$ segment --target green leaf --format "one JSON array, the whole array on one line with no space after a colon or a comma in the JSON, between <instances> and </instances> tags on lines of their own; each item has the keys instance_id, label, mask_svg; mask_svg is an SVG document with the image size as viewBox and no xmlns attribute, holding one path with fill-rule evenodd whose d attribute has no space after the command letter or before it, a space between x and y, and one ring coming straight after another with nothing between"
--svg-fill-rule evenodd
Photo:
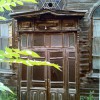
<instances>
[{"instance_id":1,"label":"green leaf","mask_svg":"<svg viewBox=\"0 0 100 100\"><path fill-rule=\"evenodd\" d=\"M0 50L0 54L4 54L4 51L2 50Z\"/></svg>"},{"instance_id":2,"label":"green leaf","mask_svg":"<svg viewBox=\"0 0 100 100\"><path fill-rule=\"evenodd\" d=\"M5 58L10 58L8 59L3 59L2 62L16 63L21 63L26 65L27 66L49 66L54 67L59 70L61 71L60 66L56 64L45 61L39 61L26 59L22 59L21 60L20 55L25 55L35 57L40 57L38 54L30 50L23 50L15 49L7 48L6 46L5 51L4 53L2 50L0 52L2 53L1 56L1 60L3 56Z\"/></svg>"},{"instance_id":3,"label":"green leaf","mask_svg":"<svg viewBox=\"0 0 100 100\"><path fill-rule=\"evenodd\" d=\"M0 4L1 6L5 4L6 2L6 0L0 0Z\"/></svg>"},{"instance_id":4,"label":"green leaf","mask_svg":"<svg viewBox=\"0 0 100 100\"><path fill-rule=\"evenodd\" d=\"M1 16L0 15L0 20L6 20L6 18Z\"/></svg>"},{"instance_id":5,"label":"green leaf","mask_svg":"<svg viewBox=\"0 0 100 100\"><path fill-rule=\"evenodd\" d=\"M23 5L23 2L21 1L16 1L17 4L22 5Z\"/></svg>"},{"instance_id":6,"label":"green leaf","mask_svg":"<svg viewBox=\"0 0 100 100\"><path fill-rule=\"evenodd\" d=\"M28 66L33 66L32 63L31 64L29 60L25 60L24 62L23 60L23 64L24 64Z\"/></svg>"},{"instance_id":7,"label":"green leaf","mask_svg":"<svg viewBox=\"0 0 100 100\"><path fill-rule=\"evenodd\" d=\"M40 58L40 57L37 53L33 52L32 52L31 56L33 57Z\"/></svg>"},{"instance_id":8,"label":"green leaf","mask_svg":"<svg viewBox=\"0 0 100 100\"><path fill-rule=\"evenodd\" d=\"M12 53L12 49L7 47L5 49L6 54L7 53Z\"/></svg>"},{"instance_id":9,"label":"green leaf","mask_svg":"<svg viewBox=\"0 0 100 100\"><path fill-rule=\"evenodd\" d=\"M27 2L38 3L36 0L24 0L22 1Z\"/></svg>"},{"instance_id":10,"label":"green leaf","mask_svg":"<svg viewBox=\"0 0 100 100\"><path fill-rule=\"evenodd\" d=\"M35 61L31 60L28 60L28 63L30 63L34 66L50 66L55 68L61 71L60 66L56 64L45 61L37 61L33 60Z\"/></svg>"},{"instance_id":11,"label":"green leaf","mask_svg":"<svg viewBox=\"0 0 100 100\"><path fill-rule=\"evenodd\" d=\"M4 9L11 11L12 10L10 6L11 5L7 5L3 7L6 8Z\"/></svg>"},{"instance_id":12,"label":"green leaf","mask_svg":"<svg viewBox=\"0 0 100 100\"><path fill-rule=\"evenodd\" d=\"M39 58L40 56L36 53L30 50L22 50L16 49L12 49L13 51L22 55L29 55L33 57Z\"/></svg>"},{"instance_id":13,"label":"green leaf","mask_svg":"<svg viewBox=\"0 0 100 100\"><path fill-rule=\"evenodd\" d=\"M4 55L4 51L0 50L0 60L4 59L5 58Z\"/></svg>"},{"instance_id":14,"label":"green leaf","mask_svg":"<svg viewBox=\"0 0 100 100\"><path fill-rule=\"evenodd\" d=\"M4 54L4 57L8 58L12 59L10 58L14 59L16 58L16 59L20 57L20 55L16 53L7 53L9 54Z\"/></svg>"},{"instance_id":15,"label":"green leaf","mask_svg":"<svg viewBox=\"0 0 100 100\"><path fill-rule=\"evenodd\" d=\"M11 6L16 7L16 3L14 1L13 3L12 1Z\"/></svg>"},{"instance_id":16,"label":"green leaf","mask_svg":"<svg viewBox=\"0 0 100 100\"><path fill-rule=\"evenodd\" d=\"M19 53L20 51L21 50L17 49L12 48L12 49L14 52Z\"/></svg>"},{"instance_id":17,"label":"green leaf","mask_svg":"<svg viewBox=\"0 0 100 100\"><path fill-rule=\"evenodd\" d=\"M15 2L18 0L13 0Z\"/></svg>"},{"instance_id":18,"label":"green leaf","mask_svg":"<svg viewBox=\"0 0 100 100\"><path fill-rule=\"evenodd\" d=\"M55 68L61 71L60 66L56 64L45 61L39 61L33 60L35 61L31 60L27 59L28 60L22 59L7 59L9 60L4 60L4 62L15 63L21 63L27 66L50 66Z\"/></svg>"},{"instance_id":19,"label":"green leaf","mask_svg":"<svg viewBox=\"0 0 100 100\"><path fill-rule=\"evenodd\" d=\"M0 10L2 12L4 12L4 9L1 5Z\"/></svg>"},{"instance_id":20,"label":"green leaf","mask_svg":"<svg viewBox=\"0 0 100 100\"><path fill-rule=\"evenodd\" d=\"M4 57L8 58L12 58L12 55L10 54L4 54Z\"/></svg>"},{"instance_id":21,"label":"green leaf","mask_svg":"<svg viewBox=\"0 0 100 100\"><path fill-rule=\"evenodd\" d=\"M23 50L19 52L20 54L25 55L29 55L33 57L39 58L40 56L36 53L30 50Z\"/></svg>"},{"instance_id":22,"label":"green leaf","mask_svg":"<svg viewBox=\"0 0 100 100\"><path fill-rule=\"evenodd\" d=\"M17 53L11 53L11 56L15 58L19 58L21 56Z\"/></svg>"},{"instance_id":23,"label":"green leaf","mask_svg":"<svg viewBox=\"0 0 100 100\"><path fill-rule=\"evenodd\" d=\"M0 81L0 90L3 91L7 91L13 94L14 94L13 91L9 90L11 89L9 88L2 83Z\"/></svg>"},{"instance_id":24,"label":"green leaf","mask_svg":"<svg viewBox=\"0 0 100 100\"><path fill-rule=\"evenodd\" d=\"M13 52L12 52L8 49L8 51L5 51L4 57L9 58L15 58L13 59L18 58L21 56L17 53Z\"/></svg>"},{"instance_id":25,"label":"green leaf","mask_svg":"<svg viewBox=\"0 0 100 100\"><path fill-rule=\"evenodd\" d=\"M5 0L8 2L6 3L11 3L13 1L11 0Z\"/></svg>"}]
</instances>

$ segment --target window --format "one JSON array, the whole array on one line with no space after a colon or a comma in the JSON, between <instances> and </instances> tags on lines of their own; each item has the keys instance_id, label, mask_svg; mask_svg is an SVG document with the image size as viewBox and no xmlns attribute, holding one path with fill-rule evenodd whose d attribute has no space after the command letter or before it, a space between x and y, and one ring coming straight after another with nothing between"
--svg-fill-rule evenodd
<instances>
[{"instance_id":1,"label":"window","mask_svg":"<svg viewBox=\"0 0 100 100\"><path fill-rule=\"evenodd\" d=\"M59 34L60 35L57 34L55 35L51 35L51 46L54 47L62 47L62 33L61 35Z\"/></svg>"},{"instance_id":2,"label":"window","mask_svg":"<svg viewBox=\"0 0 100 100\"><path fill-rule=\"evenodd\" d=\"M73 38L75 38L74 34L69 34L69 47L71 47L75 46L75 39Z\"/></svg>"},{"instance_id":3,"label":"window","mask_svg":"<svg viewBox=\"0 0 100 100\"><path fill-rule=\"evenodd\" d=\"M34 46L44 46L44 34L34 34L33 37L33 42Z\"/></svg>"},{"instance_id":4,"label":"window","mask_svg":"<svg viewBox=\"0 0 100 100\"><path fill-rule=\"evenodd\" d=\"M27 35L22 35L21 38L21 47L27 47Z\"/></svg>"},{"instance_id":5,"label":"window","mask_svg":"<svg viewBox=\"0 0 100 100\"><path fill-rule=\"evenodd\" d=\"M9 46L9 28L7 23L5 24L0 24L0 48L1 50L5 50L5 47ZM5 63L3 62L1 63L0 64L0 70L5 70L8 69L6 70L10 69L9 63Z\"/></svg>"},{"instance_id":6,"label":"window","mask_svg":"<svg viewBox=\"0 0 100 100\"><path fill-rule=\"evenodd\" d=\"M21 47L22 48L26 48L37 47L41 47L39 48L44 47L53 47L57 48L58 47L62 47L75 48L75 33L71 33L73 32L69 33L53 33L55 34L47 33L49 34L41 33L36 33L38 34L34 33L29 33L31 34L27 33L22 33L20 37L21 37L21 45L20 43Z\"/></svg>"},{"instance_id":7,"label":"window","mask_svg":"<svg viewBox=\"0 0 100 100\"><path fill-rule=\"evenodd\" d=\"M93 69L96 70L94 69L99 69L100 65L100 7L99 7L94 11L93 18L93 43L92 48L93 62Z\"/></svg>"},{"instance_id":8,"label":"window","mask_svg":"<svg viewBox=\"0 0 100 100\"><path fill-rule=\"evenodd\" d=\"M53 8L59 9L63 9L64 5L65 7L66 1L67 0L39 0L39 8L48 8L46 9L50 8L48 9L55 9Z\"/></svg>"},{"instance_id":9,"label":"window","mask_svg":"<svg viewBox=\"0 0 100 100\"><path fill-rule=\"evenodd\" d=\"M27 48L28 46L28 48L32 46L32 35L30 34L25 33L24 35L24 32L21 36L21 47L23 48Z\"/></svg>"}]
</instances>

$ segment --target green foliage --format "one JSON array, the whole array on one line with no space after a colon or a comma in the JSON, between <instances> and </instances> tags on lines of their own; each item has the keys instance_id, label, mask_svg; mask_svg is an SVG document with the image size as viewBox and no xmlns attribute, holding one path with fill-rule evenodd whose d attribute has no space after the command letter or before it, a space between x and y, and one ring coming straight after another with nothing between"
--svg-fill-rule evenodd
<instances>
[{"instance_id":1,"label":"green foliage","mask_svg":"<svg viewBox=\"0 0 100 100\"><path fill-rule=\"evenodd\" d=\"M4 92L2 93L9 92L13 94L14 94L10 89L1 82L0 83L0 91Z\"/></svg>"},{"instance_id":2,"label":"green foliage","mask_svg":"<svg viewBox=\"0 0 100 100\"><path fill-rule=\"evenodd\" d=\"M90 91L90 92L89 96L82 96L81 95L80 100L94 100L94 99L93 95L94 91Z\"/></svg>"},{"instance_id":3,"label":"green foliage","mask_svg":"<svg viewBox=\"0 0 100 100\"><path fill-rule=\"evenodd\" d=\"M35 0L21 0L24 2L28 2L37 3L37 1Z\"/></svg>"},{"instance_id":4,"label":"green foliage","mask_svg":"<svg viewBox=\"0 0 100 100\"><path fill-rule=\"evenodd\" d=\"M12 93L5 91L7 92L1 91L0 92L0 100L17 100L17 95L16 94L12 94ZM14 88L12 88L11 87L11 91L12 89L15 93Z\"/></svg>"},{"instance_id":5,"label":"green foliage","mask_svg":"<svg viewBox=\"0 0 100 100\"><path fill-rule=\"evenodd\" d=\"M35 58L39 58L40 56L36 53L30 50L22 50L11 48L13 49L9 48L7 48L6 46L5 51L0 50L0 61L2 62L17 63L21 63L26 65L27 66L41 66L39 65L46 66L50 66L54 67L59 70L60 70L60 66L56 64L48 62L49 61L39 61L35 60ZM28 58L26 59L22 58L21 56L25 56ZM33 58L34 60L29 59L29 58Z\"/></svg>"},{"instance_id":6,"label":"green foliage","mask_svg":"<svg viewBox=\"0 0 100 100\"><path fill-rule=\"evenodd\" d=\"M17 100L16 89L17 88L11 87L9 88L11 92L10 92L6 90L7 91L0 91L0 100ZM12 89L14 92L14 93L11 91ZM7 87L6 85L5 87Z\"/></svg>"},{"instance_id":7,"label":"green foliage","mask_svg":"<svg viewBox=\"0 0 100 100\"><path fill-rule=\"evenodd\" d=\"M18 3L18 5L23 5L23 2L28 2L37 3L37 1L35 0L0 0L0 12L4 12L6 10L11 11L13 9L10 7L16 7ZM2 16L0 16L0 20L5 20L7 19Z\"/></svg>"},{"instance_id":8,"label":"green foliage","mask_svg":"<svg viewBox=\"0 0 100 100\"><path fill-rule=\"evenodd\" d=\"M6 20L6 18L1 16L0 15L0 20Z\"/></svg>"},{"instance_id":9,"label":"green foliage","mask_svg":"<svg viewBox=\"0 0 100 100\"><path fill-rule=\"evenodd\" d=\"M12 10L11 7L11 6L16 7L17 3L19 5L23 5L23 2L28 2L37 3L36 0L0 0L0 11L3 12L4 12L4 8L5 9L9 11Z\"/></svg>"}]
</instances>

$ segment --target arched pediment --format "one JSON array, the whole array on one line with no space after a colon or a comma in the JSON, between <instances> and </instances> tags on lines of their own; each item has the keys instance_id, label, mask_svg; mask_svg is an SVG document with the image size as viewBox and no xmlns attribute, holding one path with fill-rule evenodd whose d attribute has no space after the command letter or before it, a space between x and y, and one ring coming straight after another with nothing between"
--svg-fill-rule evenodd
<instances>
[{"instance_id":1,"label":"arched pediment","mask_svg":"<svg viewBox=\"0 0 100 100\"><path fill-rule=\"evenodd\" d=\"M99 6L100 8L100 1L99 1L97 2L96 2L90 10L88 16L89 17L91 18L93 15L95 11Z\"/></svg>"},{"instance_id":2,"label":"arched pediment","mask_svg":"<svg viewBox=\"0 0 100 100\"><path fill-rule=\"evenodd\" d=\"M21 12L20 12L16 13L18 12L10 14L11 16L15 18L28 17L34 17L39 15L48 14L54 15L57 16L76 16L83 17L86 12L86 11L81 12L79 11L72 11L66 10L68 11L63 10L59 10L47 9L42 9L38 11Z\"/></svg>"}]
</instances>

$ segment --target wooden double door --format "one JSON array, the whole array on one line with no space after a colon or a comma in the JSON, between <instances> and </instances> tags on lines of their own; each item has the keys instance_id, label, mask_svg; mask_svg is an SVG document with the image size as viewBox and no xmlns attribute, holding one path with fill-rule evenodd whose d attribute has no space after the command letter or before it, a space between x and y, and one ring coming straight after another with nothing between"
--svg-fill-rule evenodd
<instances>
[{"instance_id":1,"label":"wooden double door","mask_svg":"<svg viewBox=\"0 0 100 100\"><path fill-rule=\"evenodd\" d=\"M22 64L19 68L19 84L18 88L20 92L19 93L20 100L78 100L78 78L79 72L78 74L77 56L77 43L76 32L71 39L71 46L69 44L62 47L40 47L42 48L38 47L33 48L35 52L37 52L41 57L35 60L43 61L45 60L50 62L53 63L60 65L62 71L60 71L51 66L52 67L46 66L40 66L26 67L23 65ZM56 38L55 37L55 41L59 41L61 40L56 40L58 38ZM70 38L67 40L70 41ZM72 40L73 38L74 40L73 42Z\"/></svg>"}]
</instances>

